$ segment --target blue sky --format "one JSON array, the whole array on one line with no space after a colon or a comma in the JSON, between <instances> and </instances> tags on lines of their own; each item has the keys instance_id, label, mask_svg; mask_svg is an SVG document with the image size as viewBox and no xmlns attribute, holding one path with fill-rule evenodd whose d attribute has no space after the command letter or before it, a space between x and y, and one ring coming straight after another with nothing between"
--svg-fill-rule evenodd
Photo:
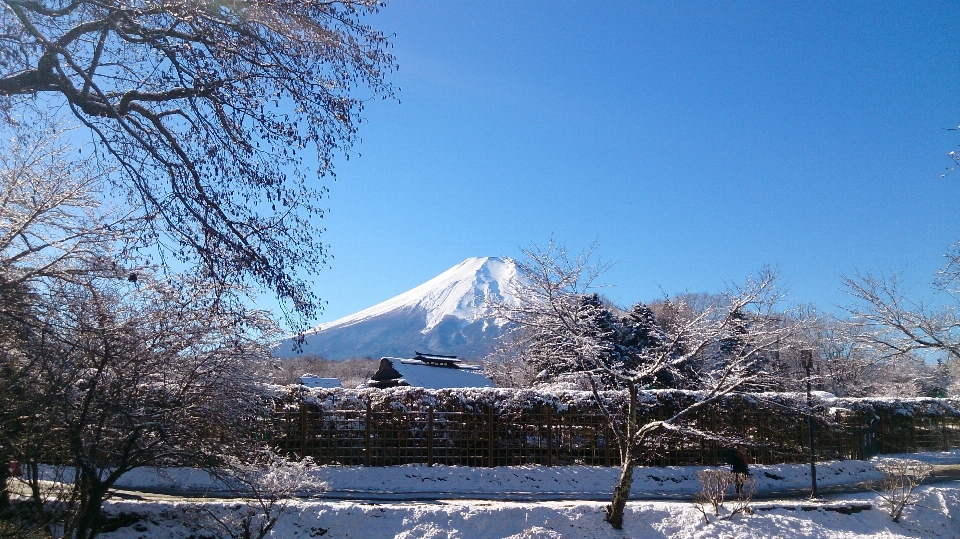
<instances>
[{"instance_id":1,"label":"blue sky","mask_svg":"<svg viewBox=\"0 0 960 539\"><path fill-rule=\"evenodd\" d=\"M412 288L470 256L519 256L521 247L555 238L575 251L598 241L598 257L616 264L605 276L606 294L623 304L660 297L662 293L716 291L768 264L777 265L792 298L829 308L849 301L840 289L840 275L861 271L903 271L919 296L925 293L948 245L960 239L960 172L940 179L950 161L944 154L960 145L960 106L960 9L948 2L829 3L635 2L505 2L396 0L369 21L391 35L399 70L391 78L400 100L368 102L351 159L338 162L323 224L334 260L316 278L316 291L329 304L318 322L337 319Z\"/></svg>"}]
</instances>

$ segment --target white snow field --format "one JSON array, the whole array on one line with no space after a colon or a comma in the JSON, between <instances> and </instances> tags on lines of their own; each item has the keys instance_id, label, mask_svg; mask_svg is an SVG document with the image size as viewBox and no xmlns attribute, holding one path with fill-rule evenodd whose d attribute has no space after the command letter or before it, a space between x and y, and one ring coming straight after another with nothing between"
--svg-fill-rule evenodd
<instances>
[{"instance_id":1,"label":"white snow field","mask_svg":"<svg viewBox=\"0 0 960 539\"><path fill-rule=\"evenodd\" d=\"M629 503L622 532L612 529L602 518L617 475L617 469L590 467L548 467L534 466L491 468L404 466L384 468L319 467L315 475L329 484L330 491L292 501L268 537L501 539L506 538L807 538L960 538L960 480L922 485L917 491L916 504L907 508L899 523L893 523L875 492L828 494L819 504L804 499L810 483L808 465L751 466L751 472L759 481L754 513L706 523L691 498L699 489L695 467L637 468L633 491L640 500ZM111 501L105 505L109 514L136 514L139 520L102 536L109 539L213 537L190 520L199 508L221 517L240 514L245 508L238 500L149 498ZM216 486L196 471L172 470L161 475L145 471L126 477L121 488L156 489L193 495ZM821 463L817 468L820 487L852 484L879 479L878 460ZM941 464L960 464L960 451L900 456ZM873 508L845 514L835 509L867 504Z\"/></svg>"}]
</instances>

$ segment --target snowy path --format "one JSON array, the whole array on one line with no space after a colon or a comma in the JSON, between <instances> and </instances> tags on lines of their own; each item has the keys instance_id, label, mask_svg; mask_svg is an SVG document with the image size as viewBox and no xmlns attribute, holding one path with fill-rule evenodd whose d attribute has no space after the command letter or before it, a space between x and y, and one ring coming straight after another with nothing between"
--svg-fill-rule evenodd
<instances>
[{"instance_id":1,"label":"snowy path","mask_svg":"<svg viewBox=\"0 0 960 539\"><path fill-rule=\"evenodd\" d=\"M618 477L619 468L579 466L555 467L533 466L486 468L411 465L381 468L347 467L319 467L314 474L330 488L320 493L301 493L302 498L324 500L351 500L360 502L431 501L450 499L494 500L523 502L576 500L591 501L608 501ZM140 470L126 477L118 484L117 496L124 499L150 498L157 499L228 497L211 478L197 470ZM637 467L630 499L637 500L688 500L701 489L696 473L704 467ZM824 494L864 492L883 476L876 467L879 460L866 461L839 461L820 463L817 468L819 490ZM756 499L801 498L808 495L811 483L808 464L751 466L752 475L758 479ZM926 483L960 478L960 451L902 456L922 459L932 463L937 471Z\"/></svg>"}]
</instances>

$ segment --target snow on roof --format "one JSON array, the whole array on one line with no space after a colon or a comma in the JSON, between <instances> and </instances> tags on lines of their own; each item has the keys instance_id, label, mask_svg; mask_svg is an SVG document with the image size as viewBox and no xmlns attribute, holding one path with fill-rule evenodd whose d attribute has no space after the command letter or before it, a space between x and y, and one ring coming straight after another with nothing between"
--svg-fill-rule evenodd
<instances>
[{"instance_id":1,"label":"snow on roof","mask_svg":"<svg viewBox=\"0 0 960 539\"><path fill-rule=\"evenodd\" d=\"M300 383L305 386L311 388L338 388L342 387L341 381L337 378L324 378L309 374L306 374L300 377Z\"/></svg>"},{"instance_id":2,"label":"snow on roof","mask_svg":"<svg viewBox=\"0 0 960 539\"><path fill-rule=\"evenodd\" d=\"M393 358L384 358L389 360L393 366L411 386L432 389L497 387L482 371L482 367L475 365L466 365L460 364L450 367L429 365L422 361L413 359Z\"/></svg>"}]
</instances>

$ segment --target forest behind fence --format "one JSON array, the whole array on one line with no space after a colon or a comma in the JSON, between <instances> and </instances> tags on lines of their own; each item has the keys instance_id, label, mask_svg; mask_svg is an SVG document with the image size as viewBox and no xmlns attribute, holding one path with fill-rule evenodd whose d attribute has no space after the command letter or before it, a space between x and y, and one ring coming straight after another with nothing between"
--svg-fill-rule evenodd
<instances>
[{"instance_id":1,"label":"forest behind fence","mask_svg":"<svg viewBox=\"0 0 960 539\"><path fill-rule=\"evenodd\" d=\"M318 464L380 466L410 464L480 466L485 467L533 464L550 466L577 465L619 466L620 462L615 433L590 392L482 389L425 390L421 388L308 390L291 385L283 390L269 435L272 443L291 456L313 458ZM666 432L648 439L642 448L643 464L656 466L725 464L728 447L742 443L755 464L809 462L808 410L814 419L814 439L818 460L865 459L877 454L945 450L960 447L960 401L949 399L859 399L818 396L809 410L804 395L780 393L730 395L699 409L680 431ZM656 390L643 392L642 422L663 419L701 396L697 392ZM608 392L601 395L609 407L622 414L623 393Z\"/></svg>"}]
</instances>

